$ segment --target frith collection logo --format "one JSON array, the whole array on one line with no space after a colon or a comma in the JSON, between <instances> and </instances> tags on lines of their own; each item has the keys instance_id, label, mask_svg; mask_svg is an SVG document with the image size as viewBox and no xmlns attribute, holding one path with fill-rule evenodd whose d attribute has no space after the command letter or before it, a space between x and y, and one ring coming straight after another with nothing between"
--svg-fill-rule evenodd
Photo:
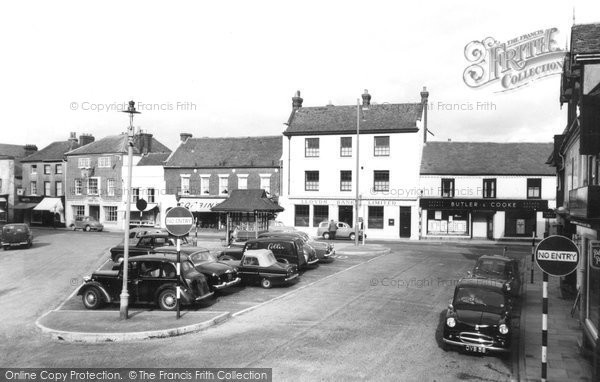
<instances>
[{"instance_id":1,"label":"frith collection logo","mask_svg":"<svg viewBox=\"0 0 600 382\"><path fill-rule=\"evenodd\" d=\"M555 38L558 31L557 27L544 30L540 30L512 39L507 42L501 43L490 36L480 41L472 41L465 46L464 54L470 64L463 73L463 79L466 85L472 88L481 88L485 86L496 84L499 89L495 92L504 92L514 90L524 86L536 80L561 73L565 51L559 48Z\"/></svg>"}]
</instances>

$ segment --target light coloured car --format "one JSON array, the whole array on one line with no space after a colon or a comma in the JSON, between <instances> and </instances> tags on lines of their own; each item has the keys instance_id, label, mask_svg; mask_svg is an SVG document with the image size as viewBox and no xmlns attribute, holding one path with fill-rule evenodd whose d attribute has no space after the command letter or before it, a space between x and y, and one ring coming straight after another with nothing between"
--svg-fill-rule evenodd
<instances>
[{"instance_id":1,"label":"light coloured car","mask_svg":"<svg viewBox=\"0 0 600 382\"><path fill-rule=\"evenodd\" d=\"M356 235L354 228L343 222L335 222L337 229L335 237L336 239L341 238L353 240L355 239ZM330 222L326 221L322 221L319 225L317 232L317 236L322 236L325 240L330 238L329 230L329 226ZM363 232L361 230L359 233L359 239L361 241Z\"/></svg>"},{"instance_id":2,"label":"light coloured car","mask_svg":"<svg viewBox=\"0 0 600 382\"><path fill-rule=\"evenodd\" d=\"M70 227L74 230L80 229L88 232L93 230L96 231L102 231L104 227L97 219L91 216L78 216L75 220Z\"/></svg>"}]
</instances>

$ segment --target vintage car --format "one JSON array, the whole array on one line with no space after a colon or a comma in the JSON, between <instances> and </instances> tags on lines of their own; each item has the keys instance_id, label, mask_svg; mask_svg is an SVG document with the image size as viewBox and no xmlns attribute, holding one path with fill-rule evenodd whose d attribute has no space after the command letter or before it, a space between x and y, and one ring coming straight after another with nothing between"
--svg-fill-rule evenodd
<instances>
[{"instance_id":1,"label":"vintage car","mask_svg":"<svg viewBox=\"0 0 600 382\"><path fill-rule=\"evenodd\" d=\"M505 256L495 255L484 255L478 259L472 271L468 273L469 277L491 279L502 281L505 285L505 290L514 296L519 296L521 289L521 277L519 269L519 261Z\"/></svg>"},{"instance_id":2,"label":"vintage car","mask_svg":"<svg viewBox=\"0 0 600 382\"><path fill-rule=\"evenodd\" d=\"M97 219L91 216L77 216L74 222L70 226L74 231L80 229L88 232L93 230L96 231L102 231L104 227Z\"/></svg>"},{"instance_id":3,"label":"vintage car","mask_svg":"<svg viewBox=\"0 0 600 382\"><path fill-rule=\"evenodd\" d=\"M299 279L299 275L297 266L293 264L284 264L277 261L272 251L264 249L249 250L244 253L240 261L230 259L229 263L236 266L243 281L246 285L255 284L259 284L264 288L270 288L274 285L288 284Z\"/></svg>"},{"instance_id":4,"label":"vintage car","mask_svg":"<svg viewBox=\"0 0 600 382\"><path fill-rule=\"evenodd\" d=\"M335 237L336 239L341 238L355 240L356 232L354 228L343 222L335 222L337 229ZM317 236L321 236L325 239L330 239L329 226L330 222L322 221L319 225L317 232ZM359 233L359 240L362 240L363 232L362 229ZM365 238L367 237L365 234Z\"/></svg>"},{"instance_id":5,"label":"vintage car","mask_svg":"<svg viewBox=\"0 0 600 382\"><path fill-rule=\"evenodd\" d=\"M25 247L30 248L33 243L33 235L28 225L23 223L16 223L12 224L7 224L2 227L1 236L1 244L4 250L7 250L12 247Z\"/></svg>"},{"instance_id":6,"label":"vintage car","mask_svg":"<svg viewBox=\"0 0 600 382\"><path fill-rule=\"evenodd\" d=\"M269 220L268 225L268 230L272 232L299 232L301 231L297 231L295 227L290 226L286 226L283 222L274 220Z\"/></svg>"},{"instance_id":7,"label":"vintage car","mask_svg":"<svg viewBox=\"0 0 600 382\"><path fill-rule=\"evenodd\" d=\"M177 283L176 266L176 256L169 254L152 254L137 257L128 262L128 285L129 301L133 303L156 303L163 310L176 310L177 295L176 288ZM84 277L84 282L77 294L82 296L82 301L86 309L97 309L108 303L120 302L123 279L123 262L116 269L95 271L91 276ZM209 297L213 295L204 275L197 271L192 262L184 258L181 262L181 304L191 304Z\"/></svg>"},{"instance_id":8,"label":"vintage car","mask_svg":"<svg viewBox=\"0 0 600 382\"><path fill-rule=\"evenodd\" d=\"M241 278L238 273L238 268L224 262L219 261L208 249L196 248L193 252L186 254L187 258L192 262L197 270L206 276L211 290L216 291L240 284ZM166 250L170 252L177 251L173 247L158 249L158 250L162 251ZM188 247L185 252L191 251L193 249Z\"/></svg>"},{"instance_id":9,"label":"vintage car","mask_svg":"<svg viewBox=\"0 0 600 382\"><path fill-rule=\"evenodd\" d=\"M326 242L315 241L308 236L305 232L299 231L271 231L262 233L258 236L259 238L268 237L299 237L304 241L304 245L314 250L315 254L319 261L325 263L331 262L335 259L331 256L335 255L335 252L333 244Z\"/></svg>"},{"instance_id":10,"label":"vintage car","mask_svg":"<svg viewBox=\"0 0 600 382\"><path fill-rule=\"evenodd\" d=\"M133 257L145 254L154 253L156 248L169 246L176 247L176 238L165 232L159 232L157 233L151 233L140 237L135 244L129 246L129 257ZM112 262L118 262L122 261L124 253L124 247L122 243L120 245L110 248L111 258ZM181 244L184 247L189 247L190 245L186 237L183 237Z\"/></svg>"},{"instance_id":11,"label":"vintage car","mask_svg":"<svg viewBox=\"0 0 600 382\"><path fill-rule=\"evenodd\" d=\"M300 268L304 268L309 265L308 256L305 252L303 240L299 238L285 237L278 238L276 237L266 237L254 239L247 241L243 247L231 246L225 249L219 253L218 258L222 260L241 260L242 256L247 250L262 249L267 249L272 251L275 257L279 262L295 264ZM319 261L315 254L315 258L310 261L313 264Z\"/></svg>"},{"instance_id":12,"label":"vintage car","mask_svg":"<svg viewBox=\"0 0 600 382\"><path fill-rule=\"evenodd\" d=\"M510 352L511 344L511 315L512 303L511 298L505 291L505 284L499 281L474 278L462 278L456 285L453 298L449 301L443 333L443 339L445 350L450 346L456 346L473 353L502 352Z\"/></svg>"},{"instance_id":13,"label":"vintage car","mask_svg":"<svg viewBox=\"0 0 600 382\"><path fill-rule=\"evenodd\" d=\"M129 230L129 245L136 245L141 237L152 234L163 234L167 232L161 228L143 227L134 227Z\"/></svg>"}]
</instances>

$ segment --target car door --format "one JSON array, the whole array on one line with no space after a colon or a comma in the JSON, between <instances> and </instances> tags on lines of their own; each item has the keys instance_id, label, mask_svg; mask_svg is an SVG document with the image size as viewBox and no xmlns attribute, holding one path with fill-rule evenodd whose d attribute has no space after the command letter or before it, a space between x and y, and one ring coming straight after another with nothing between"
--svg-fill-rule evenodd
<instances>
[{"instance_id":1,"label":"car door","mask_svg":"<svg viewBox=\"0 0 600 382\"><path fill-rule=\"evenodd\" d=\"M240 264L239 272L242 276L246 283L250 284L251 283L257 283L259 280L259 264L258 260L255 256L250 255L246 256L243 256L242 260Z\"/></svg>"},{"instance_id":2,"label":"car door","mask_svg":"<svg viewBox=\"0 0 600 382\"><path fill-rule=\"evenodd\" d=\"M155 292L165 281L166 276L170 271L166 269L163 262L154 260L155 261L143 261L139 262L139 276L136 280L137 301L142 302L153 302L155 299ZM173 278L173 282L176 282L176 278ZM174 266L172 270L174 272Z\"/></svg>"},{"instance_id":3,"label":"car door","mask_svg":"<svg viewBox=\"0 0 600 382\"><path fill-rule=\"evenodd\" d=\"M342 222L338 223L338 229L336 233L336 237L349 237L349 236L351 232L351 228L345 223Z\"/></svg>"}]
</instances>

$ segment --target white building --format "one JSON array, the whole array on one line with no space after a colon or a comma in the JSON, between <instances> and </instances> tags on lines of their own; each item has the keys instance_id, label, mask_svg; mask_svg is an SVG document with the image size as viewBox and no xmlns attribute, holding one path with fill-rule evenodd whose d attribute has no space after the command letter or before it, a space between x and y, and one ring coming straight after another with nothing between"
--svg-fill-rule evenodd
<instances>
[{"instance_id":1,"label":"white building","mask_svg":"<svg viewBox=\"0 0 600 382\"><path fill-rule=\"evenodd\" d=\"M421 102L398 104L371 104L369 94L365 91L360 111L358 105L341 106L303 107L299 91L293 99L293 108L283 138L281 197L279 203L286 210L277 217L287 225L294 226L311 234L316 234L319 222L333 219L354 225L355 217L357 146L359 155L359 217L365 222L365 230L369 238L404 238L418 239L418 198L419 172L426 120L426 105L428 93L425 89L421 94ZM360 134L357 142L357 113L360 113Z\"/></svg>"},{"instance_id":2,"label":"white building","mask_svg":"<svg viewBox=\"0 0 600 382\"><path fill-rule=\"evenodd\" d=\"M549 230L549 225L555 222L554 213L549 212L556 207L556 176L552 168L545 163L553 150L553 143L499 143L477 142L428 142L423 149L420 182L421 231L419 235L423 238L457 237L498 239L531 237L533 232L540 238Z\"/></svg>"}]
</instances>

